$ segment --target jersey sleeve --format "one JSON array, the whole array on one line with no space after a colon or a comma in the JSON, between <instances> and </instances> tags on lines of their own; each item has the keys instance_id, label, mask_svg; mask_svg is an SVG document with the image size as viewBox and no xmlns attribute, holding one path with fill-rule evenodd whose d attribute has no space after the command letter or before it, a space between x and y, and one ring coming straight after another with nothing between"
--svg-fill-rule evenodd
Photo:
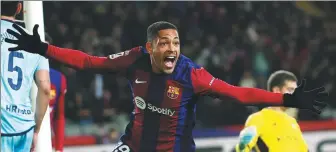
<instances>
[{"instance_id":1,"label":"jersey sleeve","mask_svg":"<svg viewBox=\"0 0 336 152\"><path fill-rule=\"evenodd\" d=\"M67 88L65 75L64 77L63 73L61 76L61 80L60 95L58 99L57 106L57 110L55 118L55 122L53 127L55 128L55 147L56 151L63 151L65 131L65 119L64 100Z\"/></svg>"},{"instance_id":2,"label":"jersey sleeve","mask_svg":"<svg viewBox=\"0 0 336 152\"><path fill-rule=\"evenodd\" d=\"M140 46L131 49L126 51L110 55L107 57L102 57L92 56L85 53L81 51L77 50L70 49L57 47L52 45L48 45L48 49L46 55L48 57L73 68L82 70L86 69L90 70L94 70L98 72L117 72L124 71L142 55L144 51L144 48Z\"/></svg>"},{"instance_id":3,"label":"jersey sleeve","mask_svg":"<svg viewBox=\"0 0 336 152\"><path fill-rule=\"evenodd\" d=\"M246 122L245 125L244 129L241 131L239 137L239 141L235 148L236 150L236 152L251 152L254 147L255 147L259 137L262 131L263 127L263 121L261 115L258 113L257 113L250 116L249 117Z\"/></svg>"},{"instance_id":4,"label":"jersey sleeve","mask_svg":"<svg viewBox=\"0 0 336 152\"><path fill-rule=\"evenodd\" d=\"M44 57L42 55L37 66L36 71L41 70L48 70L49 72L49 64L48 59L47 59Z\"/></svg>"},{"instance_id":5,"label":"jersey sleeve","mask_svg":"<svg viewBox=\"0 0 336 152\"><path fill-rule=\"evenodd\" d=\"M262 89L252 88L239 87L231 85L221 80L214 77L208 72L203 68L195 69L194 67L191 71L191 79L194 90L194 93L202 95L209 95L217 97L226 96L236 99L241 102L245 104L250 104L265 103L277 105L282 105L283 103L283 95L279 93L274 93L263 90Z\"/></svg>"}]
</instances>

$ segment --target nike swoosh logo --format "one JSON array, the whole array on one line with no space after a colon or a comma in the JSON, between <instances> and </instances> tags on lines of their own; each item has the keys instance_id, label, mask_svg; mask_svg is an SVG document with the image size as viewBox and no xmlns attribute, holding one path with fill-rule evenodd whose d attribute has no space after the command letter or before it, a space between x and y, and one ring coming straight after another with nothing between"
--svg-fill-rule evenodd
<instances>
[{"instance_id":1,"label":"nike swoosh logo","mask_svg":"<svg viewBox=\"0 0 336 152\"><path fill-rule=\"evenodd\" d=\"M139 81L137 78L135 81L136 84L145 83L148 81Z\"/></svg>"}]
</instances>

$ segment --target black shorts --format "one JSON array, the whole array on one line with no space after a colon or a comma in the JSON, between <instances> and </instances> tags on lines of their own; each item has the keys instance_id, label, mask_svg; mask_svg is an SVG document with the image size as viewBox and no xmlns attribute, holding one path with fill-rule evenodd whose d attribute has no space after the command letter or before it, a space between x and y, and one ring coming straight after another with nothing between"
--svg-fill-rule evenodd
<instances>
[{"instance_id":1,"label":"black shorts","mask_svg":"<svg viewBox=\"0 0 336 152\"><path fill-rule=\"evenodd\" d=\"M121 142L119 142L112 152L134 152L129 146Z\"/></svg>"}]
</instances>

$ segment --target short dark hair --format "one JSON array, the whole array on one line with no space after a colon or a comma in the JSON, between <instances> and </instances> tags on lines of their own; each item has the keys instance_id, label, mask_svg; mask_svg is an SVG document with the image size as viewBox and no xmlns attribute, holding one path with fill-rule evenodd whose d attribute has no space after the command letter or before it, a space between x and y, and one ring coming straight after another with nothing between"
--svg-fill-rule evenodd
<instances>
[{"instance_id":1,"label":"short dark hair","mask_svg":"<svg viewBox=\"0 0 336 152\"><path fill-rule=\"evenodd\" d=\"M1 15L8 16L14 16L16 12L18 3L22 2L20 1L1 1Z\"/></svg>"},{"instance_id":2,"label":"short dark hair","mask_svg":"<svg viewBox=\"0 0 336 152\"><path fill-rule=\"evenodd\" d=\"M147 41L150 42L157 36L159 31L162 30L169 29L173 29L177 30L177 27L173 24L169 22L165 21L160 21L156 22L150 25L147 29Z\"/></svg>"},{"instance_id":3,"label":"short dark hair","mask_svg":"<svg viewBox=\"0 0 336 152\"><path fill-rule=\"evenodd\" d=\"M298 81L296 76L291 72L283 70L278 70L280 71L277 71L271 74L267 82L267 90L269 91L273 91L271 90L275 87L280 87L280 88L284 86L286 81L293 81L297 82Z\"/></svg>"}]
</instances>

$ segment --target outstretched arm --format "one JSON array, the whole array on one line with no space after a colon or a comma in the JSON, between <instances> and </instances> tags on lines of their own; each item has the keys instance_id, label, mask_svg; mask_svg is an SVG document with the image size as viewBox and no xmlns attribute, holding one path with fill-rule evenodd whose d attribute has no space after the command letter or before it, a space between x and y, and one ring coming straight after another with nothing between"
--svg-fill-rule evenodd
<instances>
[{"instance_id":1,"label":"outstretched arm","mask_svg":"<svg viewBox=\"0 0 336 152\"><path fill-rule=\"evenodd\" d=\"M250 127L245 127L240 133L239 137L239 141L237 145L235 146L236 152L251 152L253 148L255 148L257 140L258 140L259 134L256 126L248 126Z\"/></svg>"},{"instance_id":2,"label":"outstretched arm","mask_svg":"<svg viewBox=\"0 0 336 152\"><path fill-rule=\"evenodd\" d=\"M245 124L245 125L244 129L240 132L238 144L235 146L236 152L251 152L253 148L258 148L258 146L256 144L260 135L261 135L261 131L263 130L263 119L259 112L254 114L250 115Z\"/></svg>"},{"instance_id":3,"label":"outstretched arm","mask_svg":"<svg viewBox=\"0 0 336 152\"><path fill-rule=\"evenodd\" d=\"M31 53L35 53L55 60L74 68L79 69L86 69L97 70L101 72L107 71L112 72L118 72L125 69L134 62L137 58L141 56L143 49L142 47L137 47L127 51L118 53L107 57L101 57L91 56L83 52L82 51L58 47L42 42L38 33L38 25L36 24L33 29L33 35L28 34L23 28L15 24L12 25L16 31L10 29L6 29L7 33L13 36L12 39L5 38L5 42L18 45L15 47L7 49L13 51L23 50Z\"/></svg>"},{"instance_id":4,"label":"outstretched arm","mask_svg":"<svg viewBox=\"0 0 336 152\"><path fill-rule=\"evenodd\" d=\"M237 87L229 84L221 80L214 77L203 68L199 68L201 69L192 69L191 76L193 86L195 94L208 95L212 95L220 97L221 96L228 96L236 99L241 102L245 104L267 103L269 104L282 105L283 103L283 96L282 94L274 93L259 89L255 88L251 88Z\"/></svg>"},{"instance_id":5,"label":"outstretched arm","mask_svg":"<svg viewBox=\"0 0 336 152\"><path fill-rule=\"evenodd\" d=\"M135 60L141 56L142 52L141 52L143 48L141 47L136 47L130 50L110 55L107 57L103 57L91 56L81 51L77 50L70 49L57 47L52 45L48 45L48 49L45 55L47 57L67 65L76 69L82 69L80 70L86 69L98 71L102 72L106 71L113 72L118 72L125 69L132 64Z\"/></svg>"}]
</instances>

